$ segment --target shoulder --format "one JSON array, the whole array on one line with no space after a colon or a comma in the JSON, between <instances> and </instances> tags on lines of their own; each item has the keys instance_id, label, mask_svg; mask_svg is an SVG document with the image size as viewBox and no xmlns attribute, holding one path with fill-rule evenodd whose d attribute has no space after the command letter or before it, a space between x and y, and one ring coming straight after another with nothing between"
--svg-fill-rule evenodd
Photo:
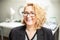
<instances>
[{"instance_id":1,"label":"shoulder","mask_svg":"<svg viewBox=\"0 0 60 40\"><path fill-rule=\"evenodd\" d=\"M50 32L52 33L52 30L44 27L42 27L42 30L45 32L51 33Z\"/></svg>"},{"instance_id":2,"label":"shoulder","mask_svg":"<svg viewBox=\"0 0 60 40\"><path fill-rule=\"evenodd\" d=\"M24 32L23 30L25 29L24 27L26 26L21 26L11 29L10 33L9 33L9 38L10 40L16 40L16 37L17 39L20 37L20 40L22 36L24 36L25 33ZM18 38L17 37L18 37Z\"/></svg>"},{"instance_id":3,"label":"shoulder","mask_svg":"<svg viewBox=\"0 0 60 40\"><path fill-rule=\"evenodd\" d=\"M25 29L25 26L21 26L11 29L10 34L9 32L9 37L12 36L19 35L17 34L22 34L24 29Z\"/></svg>"},{"instance_id":4,"label":"shoulder","mask_svg":"<svg viewBox=\"0 0 60 40\"><path fill-rule=\"evenodd\" d=\"M25 26L21 26L11 29L10 34L14 34L21 33L25 30Z\"/></svg>"},{"instance_id":5,"label":"shoulder","mask_svg":"<svg viewBox=\"0 0 60 40\"><path fill-rule=\"evenodd\" d=\"M39 33L41 33L41 32L46 36L52 36L52 30L44 27L43 26L40 30L39 28Z\"/></svg>"},{"instance_id":6,"label":"shoulder","mask_svg":"<svg viewBox=\"0 0 60 40\"><path fill-rule=\"evenodd\" d=\"M41 28L41 30L40 28L38 33L42 33L41 32L47 36L48 35L52 35L52 30L44 27Z\"/></svg>"},{"instance_id":7,"label":"shoulder","mask_svg":"<svg viewBox=\"0 0 60 40\"><path fill-rule=\"evenodd\" d=\"M25 28L25 26L21 26L11 29L11 31L18 31L26 29Z\"/></svg>"},{"instance_id":8,"label":"shoulder","mask_svg":"<svg viewBox=\"0 0 60 40\"><path fill-rule=\"evenodd\" d=\"M52 35L52 30L44 27L42 27L43 32L47 35L49 36Z\"/></svg>"},{"instance_id":9,"label":"shoulder","mask_svg":"<svg viewBox=\"0 0 60 40\"><path fill-rule=\"evenodd\" d=\"M47 28L42 27L42 29L44 33L44 34L47 38L49 40L54 40L53 33L52 35L52 30Z\"/></svg>"}]
</instances>

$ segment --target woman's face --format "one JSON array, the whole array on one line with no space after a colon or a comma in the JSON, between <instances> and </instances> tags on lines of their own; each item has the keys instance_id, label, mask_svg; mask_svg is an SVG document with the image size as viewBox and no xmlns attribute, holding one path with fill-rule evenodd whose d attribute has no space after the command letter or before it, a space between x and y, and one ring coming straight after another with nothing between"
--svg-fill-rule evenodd
<instances>
[{"instance_id":1,"label":"woman's face","mask_svg":"<svg viewBox=\"0 0 60 40\"><path fill-rule=\"evenodd\" d=\"M33 10L32 6L27 6L24 11L24 20L26 24L26 25L30 25L30 26L35 24L36 20L34 9Z\"/></svg>"}]
</instances>

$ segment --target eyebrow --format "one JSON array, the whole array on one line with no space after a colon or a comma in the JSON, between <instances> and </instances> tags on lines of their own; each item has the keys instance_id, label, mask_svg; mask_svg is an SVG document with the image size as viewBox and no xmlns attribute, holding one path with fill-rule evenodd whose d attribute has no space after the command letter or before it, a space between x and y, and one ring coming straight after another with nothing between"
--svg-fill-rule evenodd
<instances>
[{"instance_id":1,"label":"eyebrow","mask_svg":"<svg viewBox=\"0 0 60 40\"><path fill-rule=\"evenodd\" d=\"M32 10L31 13L34 13ZM26 10L25 12L27 12ZM24 13L24 12L23 11L23 13Z\"/></svg>"},{"instance_id":2,"label":"eyebrow","mask_svg":"<svg viewBox=\"0 0 60 40\"><path fill-rule=\"evenodd\" d=\"M33 6L33 4L28 4L28 6Z\"/></svg>"}]
</instances>

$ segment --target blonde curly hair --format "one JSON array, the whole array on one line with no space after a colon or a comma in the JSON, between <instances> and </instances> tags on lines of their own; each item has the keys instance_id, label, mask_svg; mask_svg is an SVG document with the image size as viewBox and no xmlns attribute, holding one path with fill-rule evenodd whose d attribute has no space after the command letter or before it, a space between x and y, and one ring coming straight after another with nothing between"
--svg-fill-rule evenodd
<instances>
[{"instance_id":1,"label":"blonde curly hair","mask_svg":"<svg viewBox=\"0 0 60 40\"><path fill-rule=\"evenodd\" d=\"M32 6L33 10L34 9L36 16L37 20L35 24L36 29L40 29L42 27L46 20L46 16L45 18L46 14L46 13L44 9L38 5L37 4L29 3L24 7L24 12L27 6ZM25 25L24 19L23 22Z\"/></svg>"}]
</instances>

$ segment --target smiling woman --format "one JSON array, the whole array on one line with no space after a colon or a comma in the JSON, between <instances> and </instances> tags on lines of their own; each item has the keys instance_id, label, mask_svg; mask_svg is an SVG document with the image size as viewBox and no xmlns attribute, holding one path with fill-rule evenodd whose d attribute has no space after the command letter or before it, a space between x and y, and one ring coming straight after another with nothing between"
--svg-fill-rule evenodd
<instances>
[{"instance_id":1,"label":"smiling woman","mask_svg":"<svg viewBox=\"0 0 60 40\"><path fill-rule=\"evenodd\" d=\"M23 26L12 29L9 35L9 39L12 40L54 40L51 30L46 28L42 27L45 22L46 18L45 16L46 14L43 8L36 4L30 3L29 3L24 7L23 16L23 22L22 23L26 25L23 25Z\"/></svg>"},{"instance_id":2,"label":"smiling woman","mask_svg":"<svg viewBox=\"0 0 60 40\"><path fill-rule=\"evenodd\" d=\"M32 20L32 23L34 23L35 26L36 26L37 28L40 28L43 24L45 22L46 18L45 18L45 15L46 14L45 11L43 9L39 7L39 5L34 5L32 3L30 4L29 2L28 5L26 5L26 7L24 8L24 16L25 18L28 19L27 17L29 17L29 16L33 16L33 17L30 17L30 19L34 19ZM30 14L30 15L26 15L26 14ZM25 14L27 17L25 17ZM25 22L26 23L24 20L23 23ZM34 18L35 18L35 19ZM25 20L25 19L24 19ZM35 21L36 21L36 22ZM29 23L30 23L30 22ZM34 22L35 22L35 23Z\"/></svg>"}]
</instances>

